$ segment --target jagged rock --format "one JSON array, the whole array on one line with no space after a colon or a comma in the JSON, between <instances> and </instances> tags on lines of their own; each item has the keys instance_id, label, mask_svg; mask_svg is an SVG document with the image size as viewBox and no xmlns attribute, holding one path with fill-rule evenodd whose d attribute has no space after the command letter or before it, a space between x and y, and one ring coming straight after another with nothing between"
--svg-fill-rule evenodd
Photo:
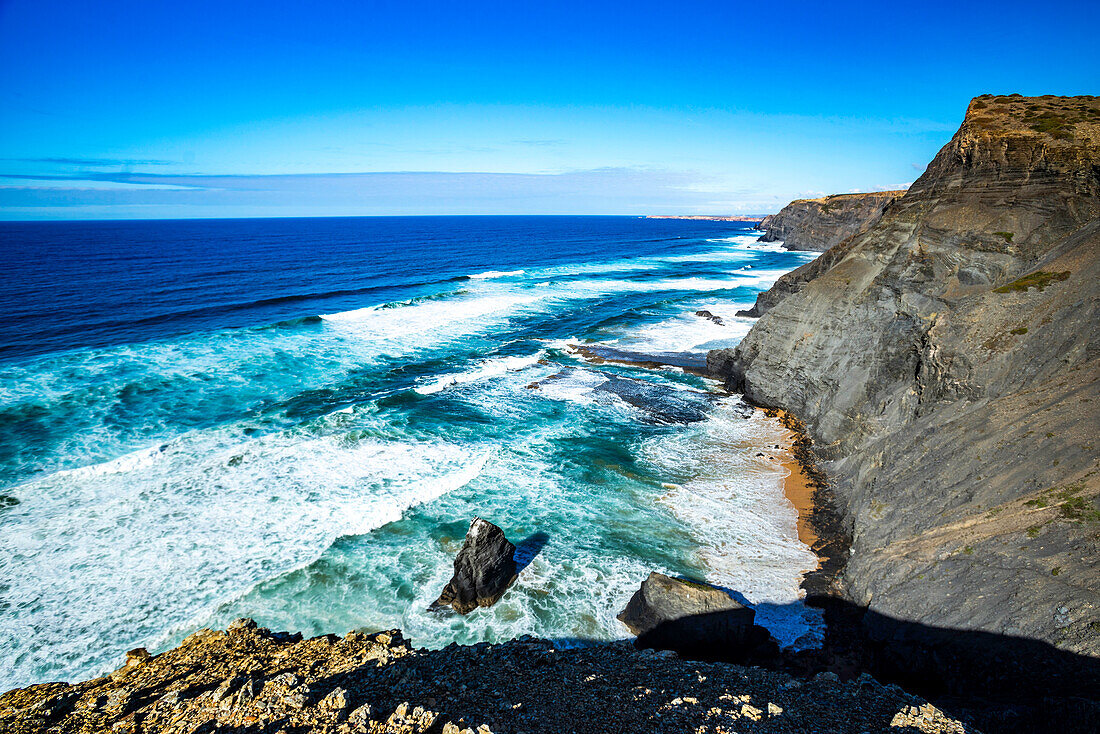
<instances>
[{"instance_id":1,"label":"jagged rock","mask_svg":"<svg viewBox=\"0 0 1100 734\"><path fill-rule=\"evenodd\" d=\"M482 518L475 518L471 524L462 547L454 560L454 574L432 607L450 606L460 613L465 614L480 606L487 607L497 602L516 578L515 546L509 542L500 528Z\"/></svg>"},{"instance_id":2,"label":"jagged rock","mask_svg":"<svg viewBox=\"0 0 1100 734\"><path fill-rule=\"evenodd\" d=\"M653 571L617 617L637 638L636 643L639 647L678 651L687 654L734 654L760 641L753 625L755 612L734 600L724 591L708 585L674 578Z\"/></svg>"},{"instance_id":3,"label":"jagged rock","mask_svg":"<svg viewBox=\"0 0 1100 734\"><path fill-rule=\"evenodd\" d=\"M724 325L723 320L708 310L699 310L695 312L695 315L709 320L718 325Z\"/></svg>"},{"instance_id":4,"label":"jagged rock","mask_svg":"<svg viewBox=\"0 0 1100 734\"><path fill-rule=\"evenodd\" d=\"M240 630L254 629L257 628L257 623L252 618L239 618L229 624L226 631L230 633Z\"/></svg>"},{"instance_id":5,"label":"jagged rock","mask_svg":"<svg viewBox=\"0 0 1100 734\"><path fill-rule=\"evenodd\" d=\"M344 688L337 687L318 703L321 708L332 710L344 710L347 706L347 700L346 696L347 692Z\"/></svg>"}]
</instances>

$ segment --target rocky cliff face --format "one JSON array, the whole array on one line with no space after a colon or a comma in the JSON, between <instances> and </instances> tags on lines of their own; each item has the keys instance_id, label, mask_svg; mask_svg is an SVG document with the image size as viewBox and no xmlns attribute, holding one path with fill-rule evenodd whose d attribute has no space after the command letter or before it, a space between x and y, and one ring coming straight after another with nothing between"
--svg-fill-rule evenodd
<instances>
[{"instance_id":1,"label":"rocky cliff face","mask_svg":"<svg viewBox=\"0 0 1100 734\"><path fill-rule=\"evenodd\" d=\"M768 215L756 228L764 231L761 241L783 241L785 247L792 250L825 251L852 236L864 232L876 223L890 204L905 193L903 190L871 193L841 194L815 199L794 200L775 215Z\"/></svg>"},{"instance_id":2,"label":"rocky cliff face","mask_svg":"<svg viewBox=\"0 0 1100 734\"><path fill-rule=\"evenodd\" d=\"M711 352L708 366L759 404L786 408L805 420L822 456L853 543L841 584L850 599L886 616L951 629L974 630L1039 639L1071 652L1100 656L1100 312L1100 97L1012 97L981 96L970 103L962 126L914 185L867 231L842 242L816 261L783 278L765 299L769 307L737 349ZM883 639L900 633L887 624L874 631Z\"/></svg>"}]
</instances>

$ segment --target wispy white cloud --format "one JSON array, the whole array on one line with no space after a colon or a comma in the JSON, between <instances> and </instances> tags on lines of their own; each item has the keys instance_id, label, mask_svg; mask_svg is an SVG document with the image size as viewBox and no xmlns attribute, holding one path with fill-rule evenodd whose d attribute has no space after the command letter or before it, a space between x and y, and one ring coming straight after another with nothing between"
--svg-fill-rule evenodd
<instances>
[{"instance_id":1,"label":"wispy white cloud","mask_svg":"<svg viewBox=\"0 0 1100 734\"><path fill-rule=\"evenodd\" d=\"M8 158L0 159L7 162L12 162L42 164L50 164L64 166L90 167L95 168L125 166L161 166L176 165L176 161L153 159L105 158L57 157L43 157L41 158Z\"/></svg>"},{"instance_id":2,"label":"wispy white cloud","mask_svg":"<svg viewBox=\"0 0 1100 734\"><path fill-rule=\"evenodd\" d=\"M375 172L331 174L249 175L184 175L157 173L95 172L60 174L0 174L0 217L17 218L28 216L134 216L133 212L149 216L362 215L435 214L621 214L684 213L758 213L774 209L775 193L741 188L735 192L725 191L719 182L689 171L613 167L552 173L530 174L489 172ZM1 185L4 178L13 185Z\"/></svg>"}]
</instances>

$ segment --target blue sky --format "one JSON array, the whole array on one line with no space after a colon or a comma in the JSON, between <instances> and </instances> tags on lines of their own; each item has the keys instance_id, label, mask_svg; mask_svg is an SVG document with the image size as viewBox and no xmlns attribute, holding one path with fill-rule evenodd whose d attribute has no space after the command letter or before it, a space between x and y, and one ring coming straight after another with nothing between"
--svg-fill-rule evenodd
<instances>
[{"instance_id":1,"label":"blue sky","mask_svg":"<svg viewBox=\"0 0 1100 734\"><path fill-rule=\"evenodd\" d=\"M957 128L968 100L981 93L1100 94L1100 55L1095 52L1100 3L929 2L925 3L549 2L211 2L0 0L0 219L503 213L765 213L799 196L893 187L912 181Z\"/></svg>"}]
</instances>

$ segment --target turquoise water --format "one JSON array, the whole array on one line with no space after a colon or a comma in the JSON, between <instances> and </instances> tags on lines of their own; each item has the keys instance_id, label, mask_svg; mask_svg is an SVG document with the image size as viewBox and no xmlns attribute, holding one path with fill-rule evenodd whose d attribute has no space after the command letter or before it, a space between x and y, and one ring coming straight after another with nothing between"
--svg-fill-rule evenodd
<instances>
[{"instance_id":1,"label":"turquoise water","mask_svg":"<svg viewBox=\"0 0 1100 734\"><path fill-rule=\"evenodd\" d=\"M573 346L592 343L641 352L703 355L708 348L735 344L752 324L733 315L780 274L814 257L755 242L755 236L728 223L669 223L621 218L565 218L554 224L527 222L532 239L500 249L500 237L514 237L518 223L448 223L451 239L494 246L434 249L436 262L396 267L405 245L380 258L393 273L347 273L320 289L313 286L349 257L293 253L307 285L288 267L221 286L206 270L157 287L167 295L140 302L149 326L111 330L99 314L65 315L87 342L58 350L47 315L7 341L14 355L0 364L0 493L11 498L0 511L0 688L93 675L115 667L130 647L166 648L196 629L250 615L267 627L318 633L401 627L416 645L432 647L533 634L569 644L628 636L615 617L650 570L687 574L735 589L758 607L758 617L784 645L811 645L820 636L821 618L798 604L800 573L816 561L795 536L795 511L781 494L782 467L759 451L783 436L776 422L746 411L712 382L671 368L656 370L587 362ZM530 561L499 605L463 616L426 611L445 583L469 521L477 515L499 524ZM194 305L171 296L201 281L212 284ZM306 288L311 296L270 306L247 306ZM369 223L348 242L383 242ZM104 274L131 257L109 248ZM249 236L267 246L277 233L261 229ZM724 319L722 326L694 314L705 308ZM203 305L219 287L217 312ZM209 273L227 269L210 254ZM231 288L260 294L250 302Z\"/></svg>"}]
</instances>

